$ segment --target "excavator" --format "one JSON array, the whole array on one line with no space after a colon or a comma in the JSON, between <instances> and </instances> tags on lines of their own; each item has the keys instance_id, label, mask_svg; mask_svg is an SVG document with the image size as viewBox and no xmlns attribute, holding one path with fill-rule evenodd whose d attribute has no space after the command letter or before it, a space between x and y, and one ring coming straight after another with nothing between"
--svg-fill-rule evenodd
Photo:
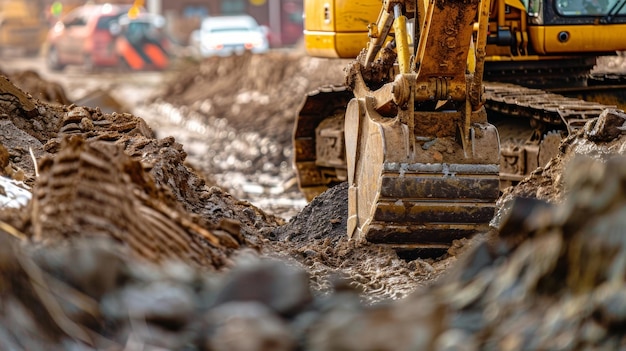
<instances>
[{"instance_id":1,"label":"excavator","mask_svg":"<svg viewBox=\"0 0 626 351\"><path fill-rule=\"evenodd\" d=\"M294 130L294 163L300 189L309 201L332 185L348 182L348 218L347 233L350 238L393 247L400 251L432 253L445 251L453 241L486 229L494 214L502 183L520 179L556 153L562 134L573 131L590 118L596 117L608 106L552 93L540 88L564 86L586 88L596 57L626 49L620 35L626 27L625 0L587 0L607 2L595 10L585 9L581 0L578 7L566 0L437 0L305 0L304 44L308 54L317 57L354 59L345 69L345 85L323 86L307 95L298 113ZM486 109L510 119L517 119L529 125L530 131L523 142L502 148L500 130L491 122Z\"/></svg>"},{"instance_id":2,"label":"excavator","mask_svg":"<svg viewBox=\"0 0 626 351\"><path fill-rule=\"evenodd\" d=\"M478 0L394 1L385 0L381 3L369 1L336 1L333 8L327 2L318 8L305 2L306 20L321 16L319 23L332 29L335 35L305 33L306 45L319 55L344 45L356 47L355 34L344 29L361 25L367 28L367 44L346 70L346 85L307 98L299 114L295 129L295 158L300 188L310 197L335 181L344 178L348 183L348 237L394 247L399 250L446 250L452 241L486 228L495 211L495 202L499 195L499 139L497 129L488 122L482 99L482 71L487 34L489 3ZM379 8L377 21L367 27L367 9ZM340 55L355 53L347 48ZM348 32L346 38L336 30Z\"/></svg>"}]
</instances>

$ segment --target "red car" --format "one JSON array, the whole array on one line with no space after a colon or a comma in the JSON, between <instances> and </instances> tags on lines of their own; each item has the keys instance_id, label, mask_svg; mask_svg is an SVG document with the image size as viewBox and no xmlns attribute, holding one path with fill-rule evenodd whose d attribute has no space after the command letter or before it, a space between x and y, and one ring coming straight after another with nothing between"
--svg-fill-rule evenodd
<instances>
[{"instance_id":1,"label":"red car","mask_svg":"<svg viewBox=\"0 0 626 351\"><path fill-rule=\"evenodd\" d=\"M69 65L82 65L88 70L98 67L117 66L119 62L119 55L116 50L116 39L111 30L112 25L123 15L127 14L132 7L128 5L105 4L103 5L86 5L78 7L70 12L54 25L48 34L47 39L46 61L49 68L53 70L60 70Z\"/></svg>"}]
</instances>

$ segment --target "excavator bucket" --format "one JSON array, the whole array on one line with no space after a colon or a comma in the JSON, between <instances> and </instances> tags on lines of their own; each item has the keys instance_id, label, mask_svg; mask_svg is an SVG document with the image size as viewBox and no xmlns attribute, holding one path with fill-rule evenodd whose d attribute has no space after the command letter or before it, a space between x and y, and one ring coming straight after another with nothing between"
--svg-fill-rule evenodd
<instances>
[{"instance_id":1,"label":"excavator bucket","mask_svg":"<svg viewBox=\"0 0 626 351\"><path fill-rule=\"evenodd\" d=\"M449 0L441 3L430 2L420 9L417 2L385 3L382 10L365 52L348 70L348 78L355 96L348 106L345 118L345 133L349 199L348 236L407 250L446 250L454 240L486 230L495 212L495 203L500 194L499 179L499 138L496 128L487 122L487 115L481 101L484 52L475 49L484 47L489 4L478 1ZM369 77L380 69L375 64L389 62L394 56L398 73L387 83L377 88ZM417 47L412 51L408 44L405 13L422 13ZM393 25L394 55L383 45ZM473 24L478 16L480 30L474 35Z\"/></svg>"},{"instance_id":2,"label":"excavator bucket","mask_svg":"<svg viewBox=\"0 0 626 351\"><path fill-rule=\"evenodd\" d=\"M349 204L348 235L354 238L366 240L373 243L389 245L399 250L420 250L427 251L448 249L453 240L471 236L478 231L486 230L495 210L495 202L499 196L499 140L496 128L487 123L484 110L473 112L469 138L469 142L464 145L459 132L454 127L457 119L461 118L460 113L451 112L442 116L442 112L414 112L415 128L412 134L399 117L391 118L381 116L367 100L352 99L346 112L346 151L349 179ZM440 120L438 130L433 133L432 124L436 119Z\"/></svg>"}]
</instances>

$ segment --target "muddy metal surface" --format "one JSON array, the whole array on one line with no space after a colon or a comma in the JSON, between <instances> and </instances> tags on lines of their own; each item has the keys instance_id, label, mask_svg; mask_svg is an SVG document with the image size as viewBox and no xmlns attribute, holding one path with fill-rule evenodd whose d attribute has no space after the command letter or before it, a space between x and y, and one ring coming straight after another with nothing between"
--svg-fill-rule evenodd
<instances>
[{"instance_id":1,"label":"muddy metal surface","mask_svg":"<svg viewBox=\"0 0 626 351\"><path fill-rule=\"evenodd\" d=\"M379 247L350 242L345 238L346 185L337 186L306 205L296 192L290 161L290 133L297 106L304 93L324 82L341 79L341 64L306 58L294 53L274 53L270 56L248 56L195 63L164 75L149 72L132 75L108 72L87 76L75 70L59 80L72 101L93 88L105 88L128 107L111 114L100 108L48 104L34 99L3 95L0 111L2 126L0 158L5 197L14 184L31 198L0 210L0 348L22 350L163 350L539 350L618 349L624 346L624 263L623 186L626 175L624 114L606 113L561 144L559 156L516 187L506 190L492 231L456 243L443 258L406 261Z\"/></svg>"}]
</instances>

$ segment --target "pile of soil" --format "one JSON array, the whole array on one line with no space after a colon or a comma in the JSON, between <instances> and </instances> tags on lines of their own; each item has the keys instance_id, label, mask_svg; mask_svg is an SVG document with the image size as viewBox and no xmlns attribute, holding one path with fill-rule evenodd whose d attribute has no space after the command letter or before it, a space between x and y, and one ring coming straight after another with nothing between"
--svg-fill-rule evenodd
<instances>
[{"instance_id":1,"label":"pile of soil","mask_svg":"<svg viewBox=\"0 0 626 351\"><path fill-rule=\"evenodd\" d=\"M0 209L0 339L1 349L89 349L250 350L337 350L426 349L430 350L615 349L623 346L626 254L622 223L625 209L626 159L619 157L626 149L626 139L622 135L626 117L621 111L609 111L561 144L561 153L549 164L503 195L493 230L456 243L443 258L405 261L386 248L346 240L347 190L343 183L316 198L288 222L205 182L207 169L187 164L185 148L172 137L158 138L144 119L128 113L103 113L100 109L43 103L5 82L0 100L0 172L33 194L27 205ZM295 110L306 91L332 69L316 60L288 53L209 60L182 72L177 85L153 103L183 104L202 117L225 119L236 132L256 131L288 148ZM321 75L309 80L306 76L316 64Z\"/></svg>"},{"instance_id":2,"label":"pile of soil","mask_svg":"<svg viewBox=\"0 0 626 351\"><path fill-rule=\"evenodd\" d=\"M60 83L43 79L40 74L32 70L27 70L8 73L0 71L0 74L6 77L26 92L36 99L47 102L63 105L69 105L71 102L67 95L65 90Z\"/></svg>"},{"instance_id":3,"label":"pile of soil","mask_svg":"<svg viewBox=\"0 0 626 351\"><path fill-rule=\"evenodd\" d=\"M1 112L3 128L0 148L6 156L2 161L2 174L23 182L25 187L32 189L33 197L19 217L12 212L0 214L0 218L14 227L16 231L36 242L53 242L77 236L92 236L112 238L127 245L136 255L147 257L154 261L176 258L185 262L218 269L227 263L228 252L241 246L258 247L258 232L264 228L279 225L282 221L228 195L220 189L207 186L203 178L184 165L186 155L182 147L171 138L156 139L153 132L144 120L127 113L104 114L98 109L44 103L25 94L5 80L13 88L5 90Z\"/></svg>"},{"instance_id":4,"label":"pile of soil","mask_svg":"<svg viewBox=\"0 0 626 351\"><path fill-rule=\"evenodd\" d=\"M263 55L244 54L227 58L211 57L185 68L168 87L158 99L179 106L185 106L191 111L196 111L209 118L214 117L227 119L229 124L239 132L255 131L278 141L284 145L290 145L294 119L297 111L307 93L325 85L344 85L344 76L343 69L348 61L314 58L306 58L299 52L271 52Z\"/></svg>"}]
</instances>

